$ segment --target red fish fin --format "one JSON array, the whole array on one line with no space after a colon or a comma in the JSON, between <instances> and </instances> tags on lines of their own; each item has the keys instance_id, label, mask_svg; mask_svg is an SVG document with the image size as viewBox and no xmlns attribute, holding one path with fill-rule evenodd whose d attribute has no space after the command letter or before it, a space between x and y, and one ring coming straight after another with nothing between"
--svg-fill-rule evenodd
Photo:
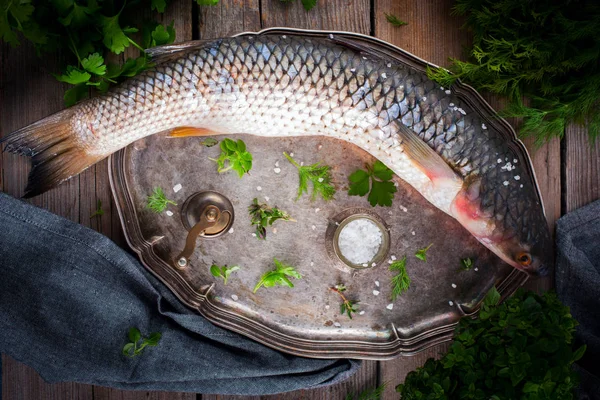
<instances>
[{"instance_id":1,"label":"red fish fin","mask_svg":"<svg viewBox=\"0 0 600 400\"><path fill-rule=\"evenodd\" d=\"M204 136L209 136L220 135L221 133L207 128L185 127L177 127L170 132L169 137L181 137Z\"/></svg>"},{"instance_id":2,"label":"red fish fin","mask_svg":"<svg viewBox=\"0 0 600 400\"><path fill-rule=\"evenodd\" d=\"M77 106L57 113L10 134L0 140L5 146L4 150L33 158L32 159L32 169L29 174L28 183L24 193L25 198L33 197L59 185L60 183L81 172L90 166L101 160L105 156L89 155L77 144L76 135L72 128L72 117Z\"/></svg>"},{"instance_id":3,"label":"red fish fin","mask_svg":"<svg viewBox=\"0 0 600 400\"><path fill-rule=\"evenodd\" d=\"M404 152L423 173L427 175L434 184L441 181L449 182L450 181L456 181L457 186L462 186L462 181L451 167L440 156L409 128L405 126L402 122L396 121L398 132L402 141L402 147Z\"/></svg>"}]
</instances>

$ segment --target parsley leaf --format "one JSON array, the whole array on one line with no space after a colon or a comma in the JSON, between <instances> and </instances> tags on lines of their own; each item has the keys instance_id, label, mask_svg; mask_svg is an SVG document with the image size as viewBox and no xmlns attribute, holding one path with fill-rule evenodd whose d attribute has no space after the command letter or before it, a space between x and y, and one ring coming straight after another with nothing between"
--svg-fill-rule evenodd
<instances>
[{"instance_id":1,"label":"parsley leaf","mask_svg":"<svg viewBox=\"0 0 600 400\"><path fill-rule=\"evenodd\" d=\"M162 188L156 187L151 195L147 199L147 207L156 213L161 213L167 208L168 204L177 205L174 201L167 199L167 198Z\"/></svg>"},{"instance_id":2,"label":"parsley leaf","mask_svg":"<svg viewBox=\"0 0 600 400\"><path fill-rule=\"evenodd\" d=\"M349 196L363 196L369 193L368 200L373 208L377 205L384 206L391 206L394 195L397 189L391 180L394 174L393 171L386 166L381 161L377 160L372 166L366 164L366 171L361 169L357 170L349 176L350 186L348 192Z\"/></svg>"},{"instance_id":3,"label":"parsley leaf","mask_svg":"<svg viewBox=\"0 0 600 400\"><path fill-rule=\"evenodd\" d=\"M297 200L301 197L303 193L309 193L308 185L309 181L312 182L313 188L311 196L311 200L315 200L317 194L327 201L332 199L336 191L331 182L330 166L317 163L307 166L303 166L297 163L291 156L284 152L284 156L298 169L299 177L299 186Z\"/></svg>"},{"instance_id":4,"label":"parsley leaf","mask_svg":"<svg viewBox=\"0 0 600 400\"><path fill-rule=\"evenodd\" d=\"M137 32L137 28L128 28L122 29L119 23L119 14L112 17L101 16L102 33L104 34L103 41L104 45L112 52L116 54L122 53L130 44L130 40L124 32L131 33Z\"/></svg>"},{"instance_id":5,"label":"parsley leaf","mask_svg":"<svg viewBox=\"0 0 600 400\"><path fill-rule=\"evenodd\" d=\"M85 58L82 61L82 67L87 71L93 74L100 76L106 74L106 66L104 63L104 58L98 53L94 53Z\"/></svg>"},{"instance_id":6,"label":"parsley leaf","mask_svg":"<svg viewBox=\"0 0 600 400\"><path fill-rule=\"evenodd\" d=\"M229 267L227 265L221 266L219 266L215 264L214 264L210 267L210 271L213 276L219 278L219 277L223 279L224 280L224 284L226 285L229 277L232 273L240 269L240 267L236 265L237 266L233 266Z\"/></svg>"},{"instance_id":7,"label":"parsley leaf","mask_svg":"<svg viewBox=\"0 0 600 400\"><path fill-rule=\"evenodd\" d=\"M405 255L402 259L394 262L389 266L389 270L398 273L391 278L392 292L391 298L394 302L398 296L407 291L410 285L411 281L406 270L406 264L407 258Z\"/></svg>"},{"instance_id":8,"label":"parsley leaf","mask_svg":"<svg viewBox=\"0 0 600 400\"><path fill-rule=\"evenodd\" d=\"M253 204L248 207L248 210L251 217L251 224L256 227L256 232L257 238L265 240L266 238L266 227L273 225L274 222L280 219L284 221L295 221L288 213L276 207L270 207L266 204L259 204L257 198L253 198Z\"/></svg>"},{"instance_id":9,"label":"parsley leaf","mask_svg":"<svg viewBox=\"0 0 600 400\"><path fill-rule=\"evenodd\" d=\"M396 27L400 27L409 24L406 22L401 20L396 16L392 14L389 14L384 12L386 19L389 23Z\"/></svg>"},{"instance_id":10,"label":"parsley leaf","mask_svg":"<svg viewBox=\"0 0 600 400\"><path fill-rule=\"evenodd\" d=\"M124 346L122 350L122 354L128 357L132 358L139 355L143 352L144 348L148 346L153 347L157 346L162 336L161 333L156 332L151 334L148 338L143 337L140 332L138 328L133 327L128 330L128 337L130 341L126 344Z\"/></svg>"},{"instance_id":11,"label":"parsley leaf","mask_svg":"<svg viewBox=\"0 0 600 400\"><path fill-rule=\"evenodd\" d=\"M67 69L66 74L62 75L54 75L58 81L67 83L75 85L88 82L92 76L87 72L78 70L78 69L68 65Z\"/></svg>"},{"instance_id":12,"label":"parsley leaf","mask_svg":"<svg viewBox=\"0 0 600 400\"><path fill-rule=\"evenodd\" d=\"M270 271L262 275L260 281L256 285L252 293L256 293L258 289L263 285L265 288L277 286L275 285L286 286L292 288L295 286L288 277L299 279L303 278L295 269L294 267L284 264L275 258L274 257L274 262L276 267L275 270Z\"/></svg>"},{"instance_id":13,"label":"parsley leaf","mask_svg":"<svg viewBox=\"0 0 600 400\"><path fill-rule=\"evenodd\" d=\"M426 253L433 244L433 243L428 246L424 248L420 249L415 253L415 257L425 262L427 261L426 254Z\"/></svg>"},{"instance_id":14,"label":"parsley leaf","mask_svg":"<svg viewBox=\"0 0 600 400\"><path fill-rule=\"evenodd\" d=\"M231 169L237 171L240 178L251 170L253 158L251 153L247 152L245 143L241 140L236 141L229 139L225 139L220 143L221 153L218 159L209 159L217 163L219 173L225 172ZM230 165L225 166L225 162Z\"/></svg>"}]
</instances>

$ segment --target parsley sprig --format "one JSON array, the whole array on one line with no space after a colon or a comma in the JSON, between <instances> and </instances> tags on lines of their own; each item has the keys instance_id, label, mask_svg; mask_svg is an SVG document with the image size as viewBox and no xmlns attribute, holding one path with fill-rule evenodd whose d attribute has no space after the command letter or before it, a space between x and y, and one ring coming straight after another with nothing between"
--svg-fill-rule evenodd
<instances>
[{"instance_id":1,"label":"parsley sprig","mask_svg":"<svg viewBox=\"0 0 600 400\"><path fill-rule=\"evenodd\" d=\"M214 264L210 266L210 271L213 276L217 278L222 278L224 282L225 286L227 284L229 276L234 272L240 270L240 267L236 265L234 266L229 266L225 265L223 266L219 266L215 264Z\"/></svg>"},{"instance_id":2,"label":"parsley sprig","mask_svg":"<svg viewBox=\"0 0 600 400\"><path fill-rule=\"evenodd\" d=\"M351 196L363 196L369 193L368 198L369 203L374 207L377 205L391 207L394 194L397 190L392 180L394 172L386 166L381 161L377 160L373 165L366 165L366 170L358 169L349 176L350 186L348 193Z\"/></svg>"},{"instance_id":3,"label":"parsley sprig","mask_svg":"<svg viewBox=\"0 0 600 400\"><path fill-rule=\"evenodd\" d=\"M392 293L391 296L392 301L395 301L398 296L407 291L410 285L411 281L410 277L408 275L406 268L407 257L405 256L400 260L398 260L389 265L389 270L398 273L391 278Z\"/></svg>"},{"instance_id":4,"label":"parsley sprig","mask_svg":"<svg viewBox=\"0 0 600 400\"><path fill-rule=\"evenodd\" d=\"M128 332L128 337L130 341L126 344L124 346L122 350L122 354L128 357L132 358L136 356L140 355L147 346L153 347L157 346L162 336L160 332L151 333L148 338L142 337L141 333L137 327L131 327Z\"/></svg>"},{"instance_id":5,"label":"parsley sprig","mask_svg":"<svg viewBox=\"0 0 600 400\"><path fill-rule=\"evenodd\" d=\"M276 267L274 270L267 272L261 276L260 281L256 285L253 291L255 294L262 285L266 288L277 286L275 285L286 286L292 288L295 286L289 278L301 279L302 278L301 274L296 271L294 267L284 264L275 258L273 258Z\"/></svg>"},{"instance_id":6,"label":"parsley sprig","mask_svg":"<svg viewBox=\"0 0 600 400\"><path fill-rule=\"evenodd\" d=\"M338 294L342 298L342 302L340 305L340 312L342 315L345 314L352 320L352 314L358 312L358 305L359 301L350 300L343 294L347 289L344 284L339 284L329 289Z\"/></svg>"},{"instance_id":7,"label":"parsley sprig","mask_svg":"<svg viewBox=\"0 0 600 400\"><path fill-rule=\"evenodd\" d=\"M291 156L284 152L284 156L288 159L288 161L298 169L299 179L299 185L297 199L301 197L303 193L309 193L308 183L311 182L313 186L313 190L311 196L311 200L315 200L317 195L319 195L325 200L332 200L336 191L331 181L330 166L326 165L321 165L319 162L311 165L305 166L298 164Z\"/></svg>"},{"instance_id":8,"label":"parsley sprig","mask_svg":"<svg viewBox=\"0 0 600 400\"><path fill-rule=\"evenodd\" d=\"M256 227L256 234L259 239L265 240L267 234L266 227L273 225L274 222L278 220L289 221L295 221L288 213L276 207L271 207L264 203L259 203L257 198L254 198L252 203L248 208L251 219L251 224Z\"/></svg>"},{"instance_id":9,"label":"parsley sprig","mask_svg":"<svg viewBox=\"0 0 600 400\"><path fill-rule=\"evenodd\" d=\"M218 166L218 172L222 173L232 169L237 172L240 178L241 178L251 170L253 158L251 153L247 151L245 143L240 138L236 141L227 138L220 142L221 154L217 159L210 158L210 160L215 161Z\"/></svg>"},{"instance_id":10,"label":"parsley sprig","mask_svg":"<svg viewBox=\"0 0 600 400\"><path fill-rule=\"evenodd\" d=\"M158 187L155 187L152 194L147 198L147 207L151 210L156 213L161 213L166 209L169 204L178 205L173 201L168 199L165 194L162 188Z\"/></svg>"}]
</instances>

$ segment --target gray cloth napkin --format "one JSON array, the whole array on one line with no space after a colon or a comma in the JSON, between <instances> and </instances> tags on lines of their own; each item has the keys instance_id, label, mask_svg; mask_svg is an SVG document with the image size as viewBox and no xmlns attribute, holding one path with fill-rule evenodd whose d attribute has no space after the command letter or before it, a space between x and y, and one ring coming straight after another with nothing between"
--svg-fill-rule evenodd
<instances>
[{"instance_id":1,"label":"gray cloth napkin","mask_svg":"<svg viewBox=\"0 0 600 400\"><path fill-rule=\"evenodd\" d=\"M135 390L156 390L227 394L262 395L318 387L339 382L354 374L360 366L360 361L309 359L283 354L237 334L217 327L179 302L173 294L132 257L107 238L92 230L0 193L0 351L32 367L48 382L70 381ZM142 355L129 359L120 353L127 340L127 330L133 326L138 327L146 335L152 332L162 332L162 338L158 346L146 349Z\"/></svg>"},{"instance_id":2,"label":"gray cloth napkin","mask_svg":"<svg viewBox=\"0 0 600 400\"><path fill-rule=\"evenodd\" d=\"M558 297L564 304L570 307L571 313L579 323L576 333L576 345L587 344L587 351L576 367L581 377L581 382L578 395L579 400L600 399L600 331L600 200L567 214L557 221L557 257L555 281Z\"/></svg>"}]
</instances>

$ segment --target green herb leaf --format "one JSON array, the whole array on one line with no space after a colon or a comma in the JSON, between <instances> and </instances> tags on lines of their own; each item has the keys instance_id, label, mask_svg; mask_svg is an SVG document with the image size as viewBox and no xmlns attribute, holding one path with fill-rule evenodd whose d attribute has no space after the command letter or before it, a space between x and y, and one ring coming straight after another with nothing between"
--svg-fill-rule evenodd
<instances>
[{"instance_id":1,"label":"green herb leaf","mask_svg":"<svg viewBox=\"0 0 600 400\"><path fill-rule=\"evenodd\" d=\"M277 285L283 286L294 287L293 283L287 278L290 277L297 279L301 279L302 277L295 269L294 267L284 264L275 258L274 257L274 262L276 267L275 270L270 271L264 274L256 285L253 291L255 293L261 286L268 287L273 287Z\"/></svg>"},{"instance_id":2,"label":"green herb leaf","mask_svg":"<svg viewBox=\"0 0 600 400\"><path fill-rule=\"evenodd\" d=\"M82 67L87 71L92 74L98 75L100 76L106 74L106 65L104 65L104 58L98 53L94 53L85 58L82 61Z\"/></svg>"},{"instance_id":3,"label":"green herb leaf","mask_svg":"<svg viewBox=\"0 0 600 400\"><path fill-rule=\"evenodd\" d=\"M291 221L295 221L288 213L276 207L269 207L266 203L260 204L257 198L254 198L252 204L247 208L251 218L251 225L255 226L257 238L264 240L266 239L266 230L267 226L271 226L276 220Z\"/></svg>"},{"instance_id":4,"label":"green herb leaf","mask_svg":"<svg viewBox=\"0 0 600 400\"><path fill-rule=\"evenodd\" d=\"M135 343L141 339L141 332L135 327L133 327L129 329L128 336L130 341L134 343Z\"/></svg>"},{"instance_id":5,"label":"green herb leaf","mask_svg":"<svg viewBox=\"0 0 600 400\"><path fill-rule=\"evenodd\" d=\"M501 296L496 287L492 287L488 292L485 297L483 301L483 303L487 306L496 306L499 302L501 298Z\"/></svg>"},{"instance_id":6,"label":"green herb leaf","mask_svg":"<svg viewBox=\"0 0 600 400\"><path fill-rule=\"evenodd\" d=\"M66 106L68 107L75 104L82 99L87 98L89 93L88 88L85 84L79 84L71 88L66 91L63 98Z\"/></svg>"},{"instance_id":7,"label":"green herb leaf","mask_svg":"<svg viewBox=\"0 0 600 400\"><path fill-rule=\"evenodd\" d=\"M392 293L391 298L394 302L398 296L407 291L410 285L411 281L406 270L406 263L407 259L405 255L401 260L398 260L389 265L389 270L398 273L391 278Z\"/></svg>"},{"instance_id":8,"label":"green herb leaf","mask_svg":"<svg viewBox=\"0 0 600 400\"><path fill-rule=\"evenodd\" d=\"M164 12L166 8L167 4L167 1L165 0L151 0L151 9L154 10L158 11L160 13Z\"/></svg>"},{"instance_id":9,"label":"green herb leaf","mask_svg":"<svg viewBox=\"0 0 600 400\"><path fill-rule=\"evenodd\" d=\"M116 54L122 53L130 44L130 40L124 32L134 33L138 29L130 28L122 29L119 23L119 19L120 13L112 17L101 17L102 32L104 37L103 40L104 45L111 51Z\"/></svg>"},{"instance_id":10,"label":"green herb leaf","mask_svg":"<svg viewBox=\"0 0 600 400\"><path fill-rule=\"evenodd\" d=\"M340 283L333 287L330 287L330 290L337 293L341 298L342 302L340 305L340 314L346 314L349 319L353 319L352 314L358 312L359 308L358 307L359 301L350 300L343 294L347 290L345 285Z\"/></svg>"},{"instance_id":11,"label":"green herb leaf","mask_svg":"<svg viewBox=\"0 0 600 400\"><path fill-rule=\"evenodd\" d=\"M80 83L84 83L90 81L91 75L87 72L81 71L71 66L68 66L66 74L62 75L54 75L58 81L76 85Z\"/></svg>"},{"instance_id":12,"label":"green herb leaf","mask_svg":"<svg viewBox=\"0 0 600 400\"><path fill-rule=\"evenodd\" d=\"M376 205L385 206L391 206L394 195L397 189L391 180L393 177L393 171L386 166L381 161L377 160L372 166L366 165L366 171L360 169L351 174L349 178L350 184L348 194L351 196L363 196L369 192L368 201L374 208Z\"/></svg>"},{"instance_id":13,"label":"green herb leaf","mask_svg":"<svg viewBox=\"0 0 600 400\"><path fill-rule=\"evenodd\" d=\"M197 4L201 6L214 6L218 4L219 0L196 0Z\"/></svg>"},{"instance_id":14,"label":"green herb leaf","mask_svg":"<svg viewBox=\"0 0 600 400\"><path fill-rule=\"evenodd\" d=\"M311 196L311 201L315 200L317 195L320 195L323 199L327 201L332 199L336 191L331 181L330 166L317 163L307 166L303 166L297 163L291 156L284 152L284 156L288 159L289 162L297 168L299 176L299 186L297 200L305 193L309 192L308 185L311 181L313 189Z\"/></svg>"},{"instance_id":15,"label":"green herb leaf","mask_svg":"<svg viewBox=\"0 0 600 400\"><path fill-rule=\"evenodd\" d=\"M433 243L428 246L424 248L420 249L415 253L415 257L425 262L427 261L426 254L429 249L433 244Z\"/></svg>"},{"instance_id":16,"label":"green herb leaf","mask_svg":"<svg viewBox=\"0 0 600 400\"><path fill-rule=\"evenodd\" d=\"M473 260L470 258L464 258L466 259L461 259L461 269L464 270L470 270L473 266Z\"/></svg>"},{"instance_id":17,"label":"green herb leaf","mask_svg":"<svg viewBox=\"0 0 600 400\"><path fill-rule=\"evenodd\" d=\"M91 219L97 216L103 216L104 214L104 212L102 208L102 204L101 200L98 200L97 203L97 207L96 211L92 214L91 213L90 219Z\"/></svg>"},{"instance_id":18,"label":"green herb leaf","mask_svg":"<svg viewBox=\"0 0 600 400\"><path fill-rule=\"evenodd\" d=\"M148 346L152 347L157 346L160 340L162 335L157 332L153 333L147 338L143 337L140 332L138 328L133 327L128 330L128 337L130 342L125 344L122 350L122 354L128 357L134 357L142 353L144 348Z\"/></svg>"},{"instance_id":19,"label":"green herb leaf","mask_svg":"<svg viewBox=\"0 0 600 400\"><path fill-rule=\"evenodd\" d=\"M230 139L224 139L220 144L221 151L222 151L218 159L210 159L217 163L219 173L225 172L231 169L235 170L238 174L240 178L251 170L253 158L251 153L247 152L245 143L241 140L234 141Z\"/></svg>"},{"instance_id":20,"label":"green herb leaf","mask_svg":"<svg viewBox=\"0 0 600 400\"><path fill-rule=\"evenodd\" d=\"M167 199L167 198L162 188L158 187L155 187L153 192L147 199L147 207L156 213L160 213L166 210L168 204L177 205L174 201Z\"/></svg>"},{"instance_id":21,"label":"green herb leaf","mask_svg":"<svg viewBox=\"0 0 600 400\"><path fill-rule=\"evenodd\" d=\"M386 19L389 23L396 27L400 27L409 24L406 22L401 20L396 16L392 14L386 13L384 12Z\"/></svg>"},{"instance_id":22,"label":"green herb leaf","mask_svg":"<svg viewBox=\"0 0 600 400\"><path fill-rule=\"evenodd\" d=\"M206 147L212 147L219 143L218 140L217 140L213 138L207 138L201 142L202 145Z\"/></svg>"},{"instance_id":23,"label":"green herb leaf","mask_svg":"<svg viewBox=\"0 0 600 400\"><path fill-rule=\"evenodd\" d=\"M154 332L156 333L152 333L147 339L144 339L144 343L149 346L153 347L157 346L162 336L161 333L157 332Z\"/></svg>"},{"instance_id":24,"label":"green herb leaf","mask_svg":"<svg viewBox=\"0 0 600 400\"><path fill-rule=\"evenodd\" d=\"M229 277L233 272L240 270L240 267L236 265L237 266L232 266L230 267L226 265L224 266L219 266L214 264L210 267L210 271L213 276L219 278L219 277L223 279L225 285L226 285Z\"/></svg>"},{"instance_id":25,"label":"green herb leaf","mask_svg":"<svg viewBox=\"0 0 600 400\"><path fill-rule=\"evenodd\" d=\"M317 0L302 0L302 4L305 9L305 10L309 11L316 6L317 2Z\"/></svg>"}]
</instances>

